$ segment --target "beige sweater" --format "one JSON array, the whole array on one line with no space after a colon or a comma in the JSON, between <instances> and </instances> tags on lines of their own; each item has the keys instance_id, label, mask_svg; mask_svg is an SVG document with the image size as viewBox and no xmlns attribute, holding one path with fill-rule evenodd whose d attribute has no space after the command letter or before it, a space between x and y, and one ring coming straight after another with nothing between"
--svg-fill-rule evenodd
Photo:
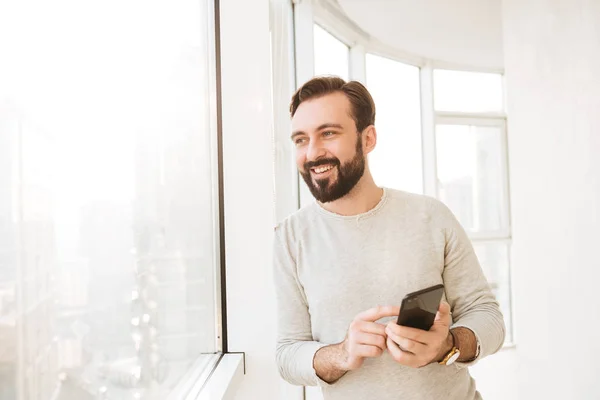
<instances>
[{"instance_id":1,"label":"beige sweater","mask_svg":"<svg viewBox=\"0 0 600 400\"><path fill-rule=\"evenodd\" d=\"M417 369L406 367L395 362L386 351L381 357L366 360L360 369L348 373L331 385L318 378L313 367L313 355L322 346L341 342L345 337L350 322L360 312L378 305L398 305L407 293L441 283L445 285L445 299L452 307L453 327L466 326L475 333L480 347L479 359L497 351L503 345L505 328L502 315L479 264L467 235L447 207L435 199L384 188L384 194L378 205L366 213L354 216L341 216L327 211L315 202L286 219L276 227L274 249L274 273L277 295L278 324L277 363L282 377L294 385L320 385L325 399L435 399L468 400L481 398L468 371L468 364L458 363L448 366L433 364Z\"/></svg>"}]
</instances>

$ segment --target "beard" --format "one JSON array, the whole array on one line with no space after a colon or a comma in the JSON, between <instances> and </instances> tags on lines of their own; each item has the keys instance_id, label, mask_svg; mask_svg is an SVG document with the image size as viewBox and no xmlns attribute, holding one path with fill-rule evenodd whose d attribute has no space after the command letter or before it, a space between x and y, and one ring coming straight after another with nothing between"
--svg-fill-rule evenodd
<instances>
[{"instance_id":1,"label":"beard","mask_svg":"<svg viewBox=\"0 0 600 400\"><path fill-rule=\"evenodd\" d=\"M304 172L300 173L310 191L317 201L324 203L332 202L341 198L348 194L356 185L363 176L365 168L365 162L360 135L359 136L356 147L356 155L350 160L342 165L338 158L328 158L304 163ZM330 176L320 179L313 179L311 173L311 169L323 165L332 165L337 172L336 177Z\"/></svg>"}]
</instances>

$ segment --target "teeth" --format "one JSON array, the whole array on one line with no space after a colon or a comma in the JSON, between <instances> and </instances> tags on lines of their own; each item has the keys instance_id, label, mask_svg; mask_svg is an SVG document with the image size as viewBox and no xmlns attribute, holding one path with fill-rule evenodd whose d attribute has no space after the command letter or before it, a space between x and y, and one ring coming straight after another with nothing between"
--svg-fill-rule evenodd
<instances>
[{"instance_id":1,"label":"teeth","mask_svg":"<svg viewBox=\"0 0 600 400\"><path fill-rule=\"evenodd\" d=\"M323 167L319 167L314 169L315 172L320 174L321 173L325 172L333 168L333 166L325 166Z\"/></svg>"}]
</instances>

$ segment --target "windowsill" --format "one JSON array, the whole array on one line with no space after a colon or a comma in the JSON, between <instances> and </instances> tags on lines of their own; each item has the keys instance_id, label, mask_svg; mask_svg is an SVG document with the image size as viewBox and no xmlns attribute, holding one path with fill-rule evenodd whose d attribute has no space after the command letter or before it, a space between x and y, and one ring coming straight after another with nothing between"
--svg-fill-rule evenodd
<instances>
[{"instance_id":1,"label":"windowsill","mask_svg":"<svg viewBox=\"0 0 600 400\"><path fill-rule=\"evenodd\" d=\"M244 357L244 353L231 353L222 355L216 367L212 370L205 383L198 390L192 390L186 400L224 400L233 399L233 396L245 372Z\"/></svg>"}]
</instances>

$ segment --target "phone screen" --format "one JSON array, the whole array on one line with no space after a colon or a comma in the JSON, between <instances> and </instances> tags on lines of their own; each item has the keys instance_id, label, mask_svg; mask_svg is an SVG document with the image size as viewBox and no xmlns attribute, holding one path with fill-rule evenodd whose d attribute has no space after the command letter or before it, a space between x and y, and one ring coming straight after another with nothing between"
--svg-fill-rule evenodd
<instances>
[{"instance_id":1,"label":"phone screen","mask_svg":"<svg viewBox=\"0 0 600 400\"><path fill-rule=\"evenodd\" d=\"M443 285L438 285L427 289L407 295L403 300L397 324L405 326L408 326L424 330L429 330L433 324L444 290Z\"/></svg>"}]
</instances>

